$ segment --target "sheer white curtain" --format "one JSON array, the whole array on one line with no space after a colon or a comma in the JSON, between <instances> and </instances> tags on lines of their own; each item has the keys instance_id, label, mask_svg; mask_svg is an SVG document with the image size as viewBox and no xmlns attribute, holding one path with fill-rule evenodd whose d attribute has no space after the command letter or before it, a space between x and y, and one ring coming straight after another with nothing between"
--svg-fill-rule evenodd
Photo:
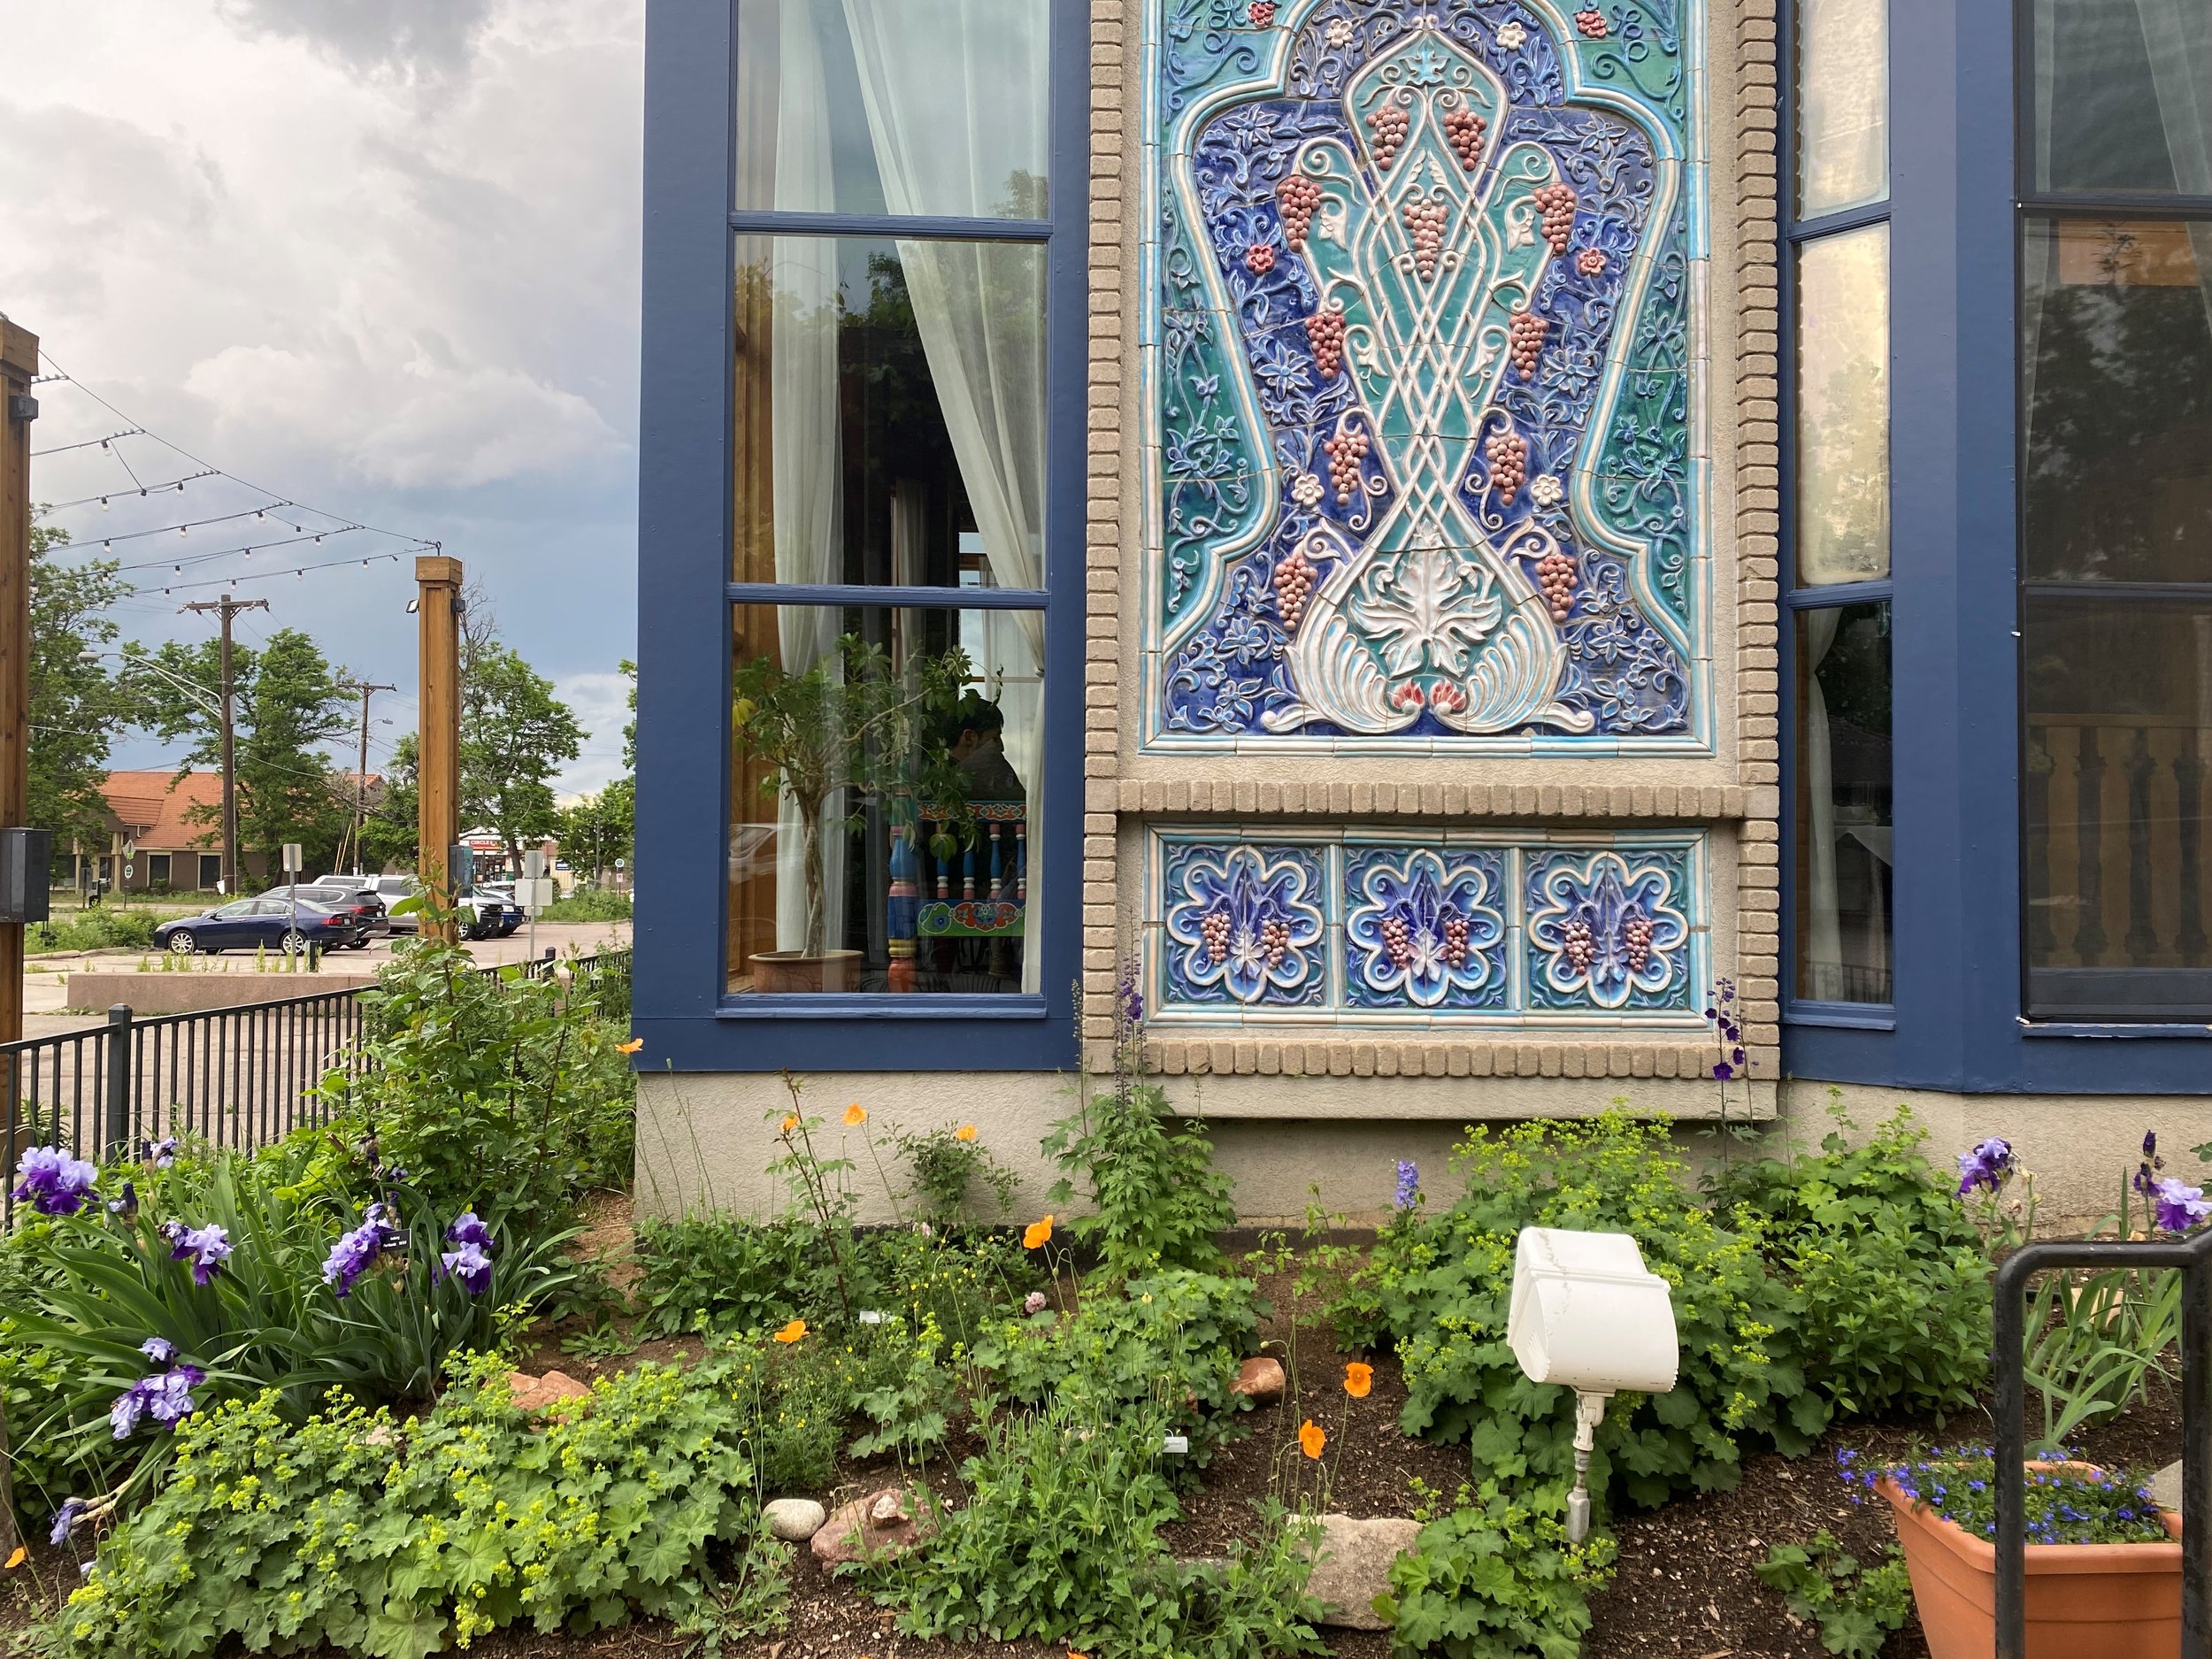
<instances>
[{"instance_id":1,"label":"sheer white curtain","mask_svg":"<svg viewBox=\"0 0 2212 1659\"><path fill-rule=\"evenodd\" d=\"M2137 0L2153 74L2156 99L2178 192L2212 196L2212 6L2204 0ZM2188 228L2208 325L2212 327L2212 224L2194 220Z\"/></svg>"},{"instance_id":2,"label":"sheer white curtain","mask_svg":"<svg viewBox=\"0 0 2212 1659\"><path fill-rule=\"evenodd\" d=\"M771 274L775 300L771 354L775 576L780 583L818 584L839 580L843 538L838 365L837 244L829 238L780 237L772 242ZM827 96L820 42L812 7L787 3L776 7L777 50L772 67L779 82L774 199L778 206L810 206L830 198L830 130L819 115ZM779 804L777 847L777 941L780 950L802 950L808 944L809 891L804 873L804 814L787 795ZM779 616L779 640L784 670L802 673L836 649L837 613L822 608L786 608ZM826 830L823 840L824 939L827 949L841 946L844 935L846 838Z\"/></svg>"},{"instance_id":3,"label":"sheer white curtain","mask_svg":"<svg viewBox=\"0 0 2212 1659\"><path fill-rule=\"evenodd\" d=\"M875 159L889 213L1000 218L1013 202L1020 217L1036 216L1048 144L1045 100L1025 93L1046 83L1048 9L1045 0L843 0ZM1041 250L993 243L900 241L898 250L931 374L995 586L1042 588L1045 516L1044 262ZM1005 624L1019 634L1031 677L1008 682L1002 696L1008 761L1024 784L1032 825L1041 820L1044 789L1041 745L1044 629L1041 612L1012 612ZM1038 990L1041 957L1033 942L1025 954L1024 990ZM1029 891L1040 891L1041 847L1031 835Z\"/></svg>"},{"instance_id":4,"label":"sheer white curtain","mask_svg":"<svg viewBox=\"0 0 2212 1659\"><path fill-rule=\"evenodd\" d=\"M1805 868L1799 873L1807 902L1798 948L1806 968L1800 992L1816 1000L1835 1000L1841 984L1842 954L1837 874L1837 833L1832 757L1827 705L1816 672L1835 642L1843 613L1838 607L1802 612L1798 680L1804 706L1798 758L1809 825Z\"/></svg>"}]
</instances>

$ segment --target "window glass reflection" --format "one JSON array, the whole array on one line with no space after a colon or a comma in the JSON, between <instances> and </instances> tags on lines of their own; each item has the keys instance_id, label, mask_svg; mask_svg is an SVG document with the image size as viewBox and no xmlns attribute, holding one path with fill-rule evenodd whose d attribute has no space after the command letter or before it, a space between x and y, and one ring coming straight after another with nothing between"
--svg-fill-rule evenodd
<instances>
[{"instance_id":1,"label":"window glass reflection","mask_svg":"<svg viewBox=\"0 0 2212 1659\"><path fill-rule=\"evenodd\" d=\"M1798 250L1796 280L1794 578L1801 588L1881 579L1890 572L1888 226L1885 223L1817 239Z\"/></svg>"},{"instance_id":2,"label":"window glass reflection","mask_svg":"<svg viewBox=\"0 0 2212 1659\"><path fill-rule=\"evenodd\" d=\"M2029 1012L2039 1017L2130 1021L2212 1015L2212 955L2204 832L2212 780L2212 603L2122 600L2084 590L2071 595L2032 598L2026 609L2023 681L2026 710L2026 942Z\"/></svg>"},{"instance_id":3,"label":"window glass reflection","mask_svg":"<svg viewBox=\"0 0 2212 1659\"><path fill-rule=\"evenodd\" d=\"M1039 993L1035 901L1043 874L1036 826L1043 808L1043 619L1041 611L747 605L734 611L727 989L733 995L853 993L896 995Z\"/></svg>"},{"instance_id":4,"label":"window glass reflection","mask_svg":"<svg viewBox=\"0 0 2212 1659\"><path fill-rule=\"evenodd\" d=\"M1892 865L1893 861L1890 627L1886 603L1796 611L1796 995L1829 1002L1887 1004L1893 1002Z\"/></svg>"},{"instance_id":5,"label":"window glass reflection","mask_svg":"<svg viewBox=\"0 0 2212 1659\"><path fill-rule=\"evenodd\" d=\"M804 237L740 237L737 248L733 576L738 581L1042 588L1046 503L1045 253L1039 245Z\"/></svg>"},{"instance_id":6,"label":"window glass reflection","mask_svg":"<svg viewBox=\"0 0 2212 1659\"><path fill-rule=\"evenodd\" d=\"M2032 178L2038 190L2131 190L2212 196L2212 8L2202 0L2032 0Z\"/></svg>"},{"instance_id":7,"label":"window glass reflection","mask_svg":"<svg viewBox=\"0 0 2212 1659\"><path fill-rule=\"evenodd\" d=\"M977 218L1043 218L1048 212L1049 0L739 0L735 205L741 209Z\"/></svg>"},{"instance_id":8,"label":"window glass reflection","mask_svg":"<svg viewBox=\"0 0 2212 1659\"><path fill-rule=\"evenodd\" d=\"M1807 219L1881 200L1888 194L1887 104L1889 47L1887 17L1890 0L1801 0L1796 14L1798 214Z\"/></svg>"}]
</instances>

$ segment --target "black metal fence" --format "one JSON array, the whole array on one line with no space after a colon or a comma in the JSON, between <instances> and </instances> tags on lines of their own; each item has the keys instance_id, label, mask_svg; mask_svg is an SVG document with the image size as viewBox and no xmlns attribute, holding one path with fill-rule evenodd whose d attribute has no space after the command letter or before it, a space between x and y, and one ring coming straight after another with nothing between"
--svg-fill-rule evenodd
<instances>
[{"instance_id":1,"label":"black metal fence","mask_svg":"<svg viewBox=\"0 0 2212 1659\"><path fill-rule=\"evenodd\" d=\"M167 1136L193 1137L216 1147L245 1149L266 1145L328 1117L332 1102L321 1087L326 1078L357 1076L369 1063L360 1043L366 1015L363 987L202 1011L140 1018L126 1005L111 1008L106 1025L0 1045L0 1225L13 1224L13 1171L24 1149L51 1145L94 1161L157 1143ZM532 979L570 970L610 1018L627 1019L630 956L625 952L488 966L478 971L492 978L518 967Z\"/></svg>"},{"instance_id":2,"label":"black metal fence","mask_svg":"<svg viewBox=\"0 0 2212 1659\"><path fill-rule=\"evenodd\" d=\"M2212 1229L2172 1242L2094 1241L2029 1244L2008 1257L1996 1276L1993 1333L1996 1387L1996 1659L2026 1659L2025 1379L2025 1291L2038 1272L2077 1268L2174 1270L2182 1272L2181 1330L2183 1449L2182 1512L2182 1659L2212 1659Z\"/></svg>"}]
</instances>

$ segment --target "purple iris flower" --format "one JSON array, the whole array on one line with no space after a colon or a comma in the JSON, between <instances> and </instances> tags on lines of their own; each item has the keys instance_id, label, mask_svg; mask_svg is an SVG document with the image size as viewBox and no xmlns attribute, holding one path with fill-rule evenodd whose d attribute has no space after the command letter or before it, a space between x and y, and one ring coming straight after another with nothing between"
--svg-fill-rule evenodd
<instances>
[{"instance_id":1,"label":"purple iris flower","mask_svg":"<svg viewBox=\"0 0 2212 1659\"><path fill-rule=\"evenodd\" d=\"M2155 1201L2156 1224L2162 1230L2179 1233L2188 1233L2212 1214L2212 1201L2207 1201L2201 1188L2186 1186L2177 1178L2166 1178L2157 1181Z\"/></svg>"},{"instance_id":2,"label":"purple iris flower","mask_svg":"<svg viewBox=\"0 0 2212 1659\"><path fill-rule=\"evenodd\" d=\"M182 1365L138 1385L145 1393L146 1411L158 1423L173 1425L196 1410L196 1404L190 1390L205 1380L205 1372L196 1366Z\"/></svg>"},{"instance_id":3,"label":"purple iris flower","mask_svg":"<svg viewBox=\"0 0 2212 1659\"><path fill-rule=\"evenodd\" d=\"M361 1225L340 1236L326 1258L322 1275L340 1299L349 1295L356 1281L371 1267L383 1251L404 1246L404 1235L388 1219L392 1212L387 1205L378 1202L368 1206Z\"/></svg>"},{"instance_id":4,"label":"purple iris flower","mask_svg":"<svg viewBox=\"0 0 2212 1659\"><path fill-rule=\"evenodd\" d=\"M492 1235L487 1225L472 1210L465 1212L453 1222L446 1231L447 1241L458 1245L472 1245L488 1251L493 1246Z\"/></svg>"},{"instance_id":5,"label":"purple iris flower","mask_svg":"<svg viewBox=\"0 0 2212 1659\"><path fill-rule=\"evenodd\" d=\"M1417 1164L1411 1160L1401 1159L1396 1162L1396 1186L1394 1200L1394 1207L1400 1210L1409 1210L1415 1207L1419 1194L1419 1176Z\"/></svg>"},{"instance_id":6,"label":"purple iris flower","mask_svg":"<svg viewBox=\"0 0 2212 1659\"><path fill-rule=\"evenodd\" d=\"M472 1242L463 1242L453 1251L442 1253L440 1259L445 1272L457 1278L471 1295L481 1294L489 1286L493 1266L490 1256L480 1245Z\"/></svg>"},{"instance_id":7,"label":"purple iris flower","mask_svg":"<svg viewBox=\"0 0 2212 1659\"><path fill-rule=\"evenodd\" d=\"M110 1417L112 1437L117 1442L128 1439L136 1428L143 1412L145 1404L142 1384L134 1384L131 1388L117 1397L111 1406Z\"/></svg>"},{"instance_id":8,"label":"purple iris flower","mask_svg":"<svg viewBox=\"0 0 2212 1659\"><path fill-rule=\"evenodd\" d=\"M50 1536L50 1544L58 1548L67 1540L84 1510L88 1507L84 1500L73 1496L65 1500L55 1517Z\"/></svg>"},{"instance_id":9,"label":"purple iris flower","mask_svg":"<svg viewBox=\"0 0 2212 1659\"><path fill-rule=\"evenodd\" d=\"M152 1149L153 1161L157 1168L166 1169L173 1167L180 1148L179 1139L173 1135L165 1137L157 1143Z\"/></svg>"},{"instance_id":10,"label":"purple iris flower","mask_svg":"<svg viewBox=\"0 0 2212 1659\"><path fill-rule=\"evenodd\" d=\"M141 1351L154 1363L165 1366L174 1361L178 1351L173 1343L158 1336L150 1338L141 1345Z\"/></svg>"},{"instance_id":11,"label":"purple iris flower","mask_svg":"<svg viewBox=\"0 0 2212 1659\"><path fill-rule=\"evenodd\" d=\"M97 1168L91 1163L74 1158L58 1148L33 1147L23 1154L16 1171L21 1179L12 1196L17 1202L32 1202L39 1213L50 1216L74 1215L97 1179Z\"/></svg>"},{"instance_id":12,"label":"purple iris flower","mask_svg":"<svg viewBox=\"0 0 2212 1659\"><path fill-rule=\"evenodd\" d=\"M1957 1166L1961 1176L1957 1194L1962 1198L1978 1187L1995 1194L2013 1171L2013 1150L2006 1141L1993 1136L1957 1157Z\"/></svg>"},{"instance_id":13,"label":"purple iris flower","mask_svg":"<svg viewBox=\"0 0 2212 1659\"><path fill-rule=\"evenodd\" d=\"M126 1220L133 1219L137 1213L138 1202L134 1181L126 1179L118 1199L109 1201L106 1207L110 1213Z\"/></svg>"},{"instance_id":14,"label":"purple iris flower","mask_svg":"<svg viewBox=\"0 0 2212 1659\"><path fill-rule=\"evenodd\" d=\"M194 1284L204 1287L211 1282L234 1250L225 1228L212 1224L198 1229L188 1229L174 1221L164 1225L163 1234L172 1244L172 1260L190 1261Z\"/></svg>"}]
</instances>

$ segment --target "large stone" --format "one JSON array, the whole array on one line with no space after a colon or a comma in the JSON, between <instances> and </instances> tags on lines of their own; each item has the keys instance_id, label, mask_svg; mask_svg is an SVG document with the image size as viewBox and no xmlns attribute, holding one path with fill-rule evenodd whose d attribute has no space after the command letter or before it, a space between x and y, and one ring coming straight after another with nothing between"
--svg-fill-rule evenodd
<instances>
[{"instance_id":1,"label":"large stone","mask_svg":"<svg viewBox=\"0 0 2212 1659\"><path fill-rule=\"evenodd\" d=\"M1272 1357L1257 1356L1243 1361L1230 1387L1230 1394L1248 1397L1256 1404L1272 1403L1281 1399L1286 1390L1286 1382L1284 1366Z\"/></svg>"},{"instance_id":2,"label":"large stone","mask_svg":"<svg viewBox=\"0 0 2212 1659\"><path fill-rule=\"evenodd\" d=\"M588 1398L591 1391L588 1386L557 1370L534 1379L519 1372L511 1373L509 1380L512 1403L520 1409L533 1413L541 1412L558 1401L573 1398Z\"/></svg>"},{"instance_id":3,"label":"large stone","mask_svg":"<svg viewBox=\"0 0 2212 1659\"><path fill-rule=\"evenodd\" d=\"M1395 1518L1357 1519L1337 1513L1322 1517L1323 1534L1317 1549L1317 1563L1309 1583L1309 1592L1325 1605L1321 1623L1343 1628L1375 1631L1389 1626L1372 1609L1373 1599L1389 1590L1388 1571L1394 1559L1412 1549L1421 1527L1413 1520Z\"/></svg>"},{"instance_id":4,"label":"large stone","mask_svg":"<svg viewBox=\"0 0 2212 1659\"><path fill-rule=\"evenodd\" d=\"M826 1568L833 1568L874 1555L900 1553L927 1538L934 1528L926 1512L918 1512L902 1489L893 1486L838 1507L813 1535L810 1547L815 1557Z\"/></svg>"},{"instance_id":5,"label":"large stone","mask_svg":"<svg viewBox=\"0 0 2212 1659\"><path fill-rule=\"evenodd\" d=\"M778 1539L797 1542L811 1539L825 1525L826 1515L823 1505L810 1499L797 1498L779 1498L764 1505L764 1514L771 1533Z\"/></svg>"},{"instance_id":6,"label":"large stone","mask_svg":"<svg viewBox=\"0 0 2212 1659\"><path fill-rule=\"evenodd\" d=\"M2177 1514L2183 1512L2183 1463L2177 1462L2160 1470L2149 1484L2150 1494L2160 1508Z\"/></svg>"}]
</instances>

